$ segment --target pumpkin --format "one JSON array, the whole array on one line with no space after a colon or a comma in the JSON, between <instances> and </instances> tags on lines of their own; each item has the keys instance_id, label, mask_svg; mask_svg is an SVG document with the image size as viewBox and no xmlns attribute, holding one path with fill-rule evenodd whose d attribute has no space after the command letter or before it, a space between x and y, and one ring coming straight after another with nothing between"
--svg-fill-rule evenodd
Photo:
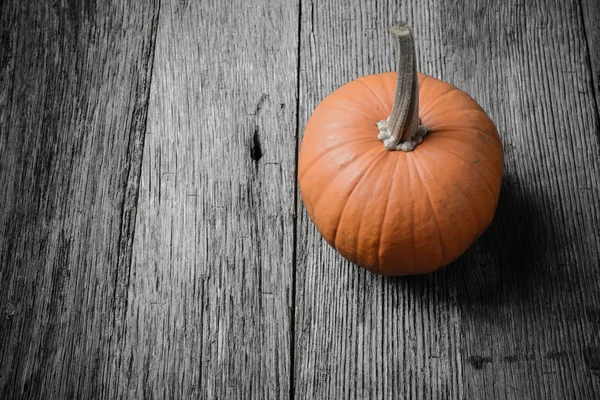
<instances>
[{"instance_id":1,"label":"pumpkin","mask_svg":"<svg viewBox=\"0 0 600 400\"><path fill-rule=\"evenodd\" d=\"M387 275L405 275L431 272L456 260L487 229L495 214L503 173L503 155L502 144L494 124L480 106L469 95L450 84L417 72L412 30L405 22L391 27L397 46L397 71L361 77L337 89L319 104L306 125L298 160L298 179L302 200L311 219L325 240L347 259L371 271Z\"/></svg>"}]
</instances>

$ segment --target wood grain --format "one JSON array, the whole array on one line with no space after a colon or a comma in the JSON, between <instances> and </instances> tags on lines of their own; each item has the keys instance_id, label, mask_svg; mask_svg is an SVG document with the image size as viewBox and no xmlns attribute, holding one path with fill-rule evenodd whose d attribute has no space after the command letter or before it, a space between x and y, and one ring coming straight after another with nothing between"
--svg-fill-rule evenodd
<instances>
[{"instance_id":1,"label":"wood grain","mask_svg":"<svg viewBox=\"0 0 600 400\"><path fill-rule=\"evenodd\" d=\"M596 106L598 111L598 118L600 121L600 31L599 27L600 21L600 2L593 0L581 0L581 11L585 29L585 36L589 53L590 68L592 72L592 81L594 89ZM596 135L600 135L600 132L597 131Z\"/></svg>"},{"instance_id":2,"label":"wood grain","mask_svg":"<svg viewBox=\"0 0 600 400\"><path fill-rule=\"evenodd\" d=\"M297 56L298 7L288 2L193 2L164 0L161 6L146 143L144 153L125 334L114 379L118 390L111 397L138 398L192 398L225 399L282 398L289 397L290 367L291 292L294 237L294 189L296 136Z\"/></svg>"},{"instance_id":3,"label":"wood grain","mask_svg":"<svg viewBox=\"0 0 600 400\"><path fill-rule=\"evenodd\" d=\"M360 75L393 70L393 53L386 27L398 18L412 22L417 40L420 70L448 81L471 94L488 112L500 130L505 148L505 178L497 216L491 227L464 256L452 265L430 276L393 279L377 277L347 263L322 241L300 203L299 210L296 333L297 337L296 398L588 398L600 397L598 330L599 299L600 209L598 123L580 3L556 0L532 4L517 1L402 5L399 9L390 3L359 2L352 8L340 2L302 1L300 121L305 122L318 102L333 90Z\"/></svg>"},{"instance_id":4,"label":"wood grain","mask_svg":"<svg viewBox=\"0 0 600 400\"><path fill-rule=\"evenodd\" d=\"M127 292L127 273L130 264L136 201L150 82L151 57L157 4L151 1L137 2L108 1L98 5L90 2L4 1L0 14L0 195L0 367L0 398L88 398L99 395L107 382L105 372L110 362L112 340L118 334Z\"/></svg>"}]
</instances>

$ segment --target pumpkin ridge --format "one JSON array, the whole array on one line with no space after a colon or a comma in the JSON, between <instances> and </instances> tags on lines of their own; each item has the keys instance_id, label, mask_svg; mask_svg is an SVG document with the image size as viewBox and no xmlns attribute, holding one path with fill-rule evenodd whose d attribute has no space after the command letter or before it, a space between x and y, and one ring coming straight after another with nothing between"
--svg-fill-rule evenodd
<instances>
[{"instance_id":1,"label":"pumpkin ridge","mask_svg":"<svg viewBox=\"0 0 600 400\"><path fill-rule=\"evenodd\" d=\"M309 170L317 164L323 157L331 152L344 146L350 144L362 141L372 140L372 138L363 138L352 141L347 141L337 146L335 146L326 150L314 160L312 164L308 167L307 168L299 179L300 180L301 180L305 177Z\"/></svg>"},{"instance_id":2,"label":"pumpkin ridge","mask_svg":"<svg viewBox=\"0 0 600 400\"><path fill-rule=\"evenodd\" d=\"M364 81L363 77L360 78L355 81L362 83L361 84L365 87L369 89L369 90L373 95L380 103L383 107L387 114L388 107L383 101L375 92L371 87L371 86L364 82Z\"/></svg>"},{"instance_id":3,"label":"pumpkin ridge","mask_svg":"<svg viewBox=\"0 0 600 400\"><path fill-rule=\"evenodd\" d=\"M354 255L354 261L352 262L358 263L358 252L359 248L358 247L361 242L361 232L363 225L362 223L364 219L365 215L366 207L362 207L362 212L360 217L358 230L356 234L356 247ZM378 264L373 272L376 272L381 273L380 265ZM342 217L340 217L340 220L338 226L338 230L341 223ZM338 248L337 243L335 243L335 248L337 249ZM338 235L337 234L337 230L336 231L336 235ZM336 241L338 237L336 236ZM349 196L348 199L349 201Z\"/></svg>"},{"instance_id":4,"label":"pumpkin ridge","mask_svg":"<svg viewBox=\"0 0 600 400\"><path fill-rule=\"evenodd\" d=\"M458 189L474 211L475 218L478 225L481 225L480 221L482 220L478 214L476 207L473 206L473 203L462 188L458 183L454 177L451 177L452 181L454 182L454 186L458 188ZM444 166L439 162L424 149L423 148L422 153L427 154L428 158L434 162L436 164L444 170ZM452 154L451 152L448 153Z\"/></svg>"},{"instance_id":5,"label":"pumpkin ridge","mask_svg":"<svg viewBox=\"0 0 600 400\"><path fill-rule=\"evenodd\" d=\"M380 236L378 241L377 250L378 248L377 255L377 268L383 273L382 265L381 260L381 243L383 238L384 226L386 220L386 216L389 205L389 198L392 192L393 186L394 188L395 179L398 170L398 166L400 162L400 157L396 157L396 161L395 165L394 172L391 177L391 182L387 197L382 220ZM406 160L406 156L404 159ZM359 229L360 231L360 224ZM362 218L361 221L362 224Z\"/></svg>"},{"instance_id":6,"label":"pumpkin ridge","mask_svg":"<svg viewBox=\"0 0 600 400\"><path fill-rule=\"evenodd\" d=\"M359 108L351 109L348 108L340 105L336 103L330 102L333 104L327 104L327 102L324 106L326 110L329 109L333 108L339 110L347 112L347 113L352 115L357 114L370 121L375 119L373 117L363 112L359 111Z\"/></svg>"},{"instance_id":7,"label":"pumpkin ridge","mask_svg":"<svg viewBox=\"0 0 600 400\"><path fill-rule=\"evenodd\" d=\"M443 122L437 124L433 124L430 129L435 130L443 129L444 130L449 130L453 129L458 130L468 130L488 135L492 138L494 138L496 143L501 144L500 135L496 132L489 132L484 130L478 126L476 127L471 126L467 125L463 126L457 125L450 125ZM486 118L490 118L482 109L464 109L460 111L476 112L479 113ZM442 117L451 114L456 114L456 110L452 110L437 114L436 113L435 118Z\"/></svg>"},{"instance_id":8,"label":"pumpkin ridge","mask_svg":"<svg viewBox=\"0 0 600 400\"><path fill-rule=\"evenodd\" d=\"M448 153L449 154L453 155L454 157L462 162L467 165L476 172L476 173L485 183L489 191L492 196L492 198L494 201L496 197L494 194L493 190L490 188L488 183L484 176L482 176L480 172L471 166L469 162L466 161L453 152L445 148L444 148L430 144L430 146L435 147Z\"/></svg>"},{"instance_id":9,"label":"pumpkin ridge","mask_svg":"<svg viewBox=\"0 0 600 400\"><path fill-rule=\"evenodd\" d=\"M455 102L451 102L450 110L445 110L440 113L437 113L436 116L444 115L454 113L458 111L476 111L482 113L486 118L490 118L489 117L483 108L471 97L468 94L457 88L449 91L445 93L440 97L435 99L435 103L436 102L444 97L448 94L453 93L457 91L461 93L463 98L467 98L468 100L465 105L468 107L462 108L457 108Z\"/></svg>"},{"instance_id":10,"label":"pumpkin ridge","mask_svg":"<svg viewBox=\"0 0 600 400\"><path fill-rule=\"evenodd\" d=\"M427 195L427 197L437 228L440 247L442 258L442 263L445 262L446 257L445 256L443 241L441 234L441 227L437 218L437 215L433 205L429 191L418 166L416 161L413 157L412 161L415 168L420 179L420 182ZM416 152L414 156L416 157Z\"/></svg>"},{"instance_id":11,"label":"pumpkin ridge","mask_svg":"<svg viewBox=\"0 0 600 400\"><path fill-rule=\"evenodd\" d=\"M446 116L450 115L456 118L456 114L459 112L476 112L480 114L486 118L490 118L483 110L476 108L467 108L465 109L458 109L460 110L453 109L447 110L440 112L436 113L435 116L431 116L427 119L437 118L441 119ZM461 129L466 128L466 126L457 126ZM468 129L476 129L469 126ZM493 134L491 135L497 137L499 135ZM449 126L453 126L451 125L443 125L444 127ZM436 123L431 126L436 127ZM484 130L479 132L485 132Z\"/></svg>"},{"instance_id":12,"label":"pumpkin ridge","mask_svg":"<svg viewBox=\"0 0 600 400\"><path fill-rule=\"evenodd\" d=\"M463 159L459 156L446 148L434 145L430 141L429 146L438 148L439 149L447 152L450 154L454 155L455 157L463 162L468 165L469 163L470 162ZM462 144L466 146L475 151L477 150L471 146L470 146L464 142L451 138L443 136L436 136L436 138L449 140L457 142ZM475 170L480 177L485 181L487 186L487 181L475 168ZM488 188L493 195L493 190L488 186ZM502 175L499 175L499 178L502 179ZM494 169L491 169L495 172L498 172ZM490 162L491 165L494 162Z\"/></svg>"},{"instance_id":13,"label":"pumpkin ridge","mask_svg":"<svg viewBox=\"0 0 600 400\"><path fill-rule=\"evenodd\" d=\"M414 220L414 201L411 197L411 205L412 207L410 215L411 217L411 229L412 233L410 236L412 256L412 264L410 272L412 275L416 269L416 255L415 248L414 231L415 227ZM406 159L409 183L408 187L412 187L412 183L411 170L410 163Z\"/></svg>"},{"instance_id":14,"label":"pumpkin ridge","mask_svg":"<svg viewBox=\"0 0 600 400\"><path fill-rule=\"evenodd\" d=\"M459 89L455 87L452 88L452 89L447 92L436 98L424 107L420 114L424 116L425 117L433 107L445 97L449 94L455 91L459 91Z\"/></svg>"},{"instance_id":15,"label":"pumpkin ridge","mask_svg":"<svg viewBox=\"0 0 600 400\"><path fill-rule=\"evenodd\" d=\"M481 133L484 133L498 140L499 144L501 144L499 134L494 132L489 132L485 131L478 127L467 126L453 125L445 124L441 123L433 126L432 130L437 131L443 130L444 131L469 131Z\"/></svg>"},{"instance_id":16,"label":"pumpkin ridge","mask_svg":"<svg viewBox=\"0 0 600 400\"><path fill-rule=\"evenodd\" d=\"M368 155L371 151L375 149L380 146L373 146L373 147L367 150L349 163L345 165L345 169L350 165L356 161L357 161ZM341 171L336 172L338 173L330 174L333 175L326 185L323 185L324 188L328 188L331 183L341 172ZM313 209L316 207L322 196L322 192L319 196L312 204ZM373 164L366 164L368 165L364 168L367 169Z\"/></svg>"},{"instance_id":17,"label":"pumpkin ridge","mask_svg":"<svg viewBox=\"0 0 600 400\"><path fill-rule=\"evenodd\" d=\"M367 150L362 154L358 155L358 157L357 157L348 163L344 168L345 169L350 165L368 155L371 151L377 149L375 148L379 146L373 146L373 147ZM330 178L326 185L322 185L325 189L328 188L335 179L341 172L341 171L336 172L338 173L332 174L327 174ZM323 196L324 189L320 194L315 201L312 202L312 208L314 209L317 205L317 203L321 200L322 194ZM371 164L367 164L367 168L371 166Z\"/></svg>"},{"instance_id":18,"label":"pumpkin ridge","mask_svg":"<svg viewBox=\"0 0 600 400\"><path fill-rule=\"evenodd\" d=\"M382 159L385 157L380 157L387 153L381 152L378 156L373 159L371 163L366 166L365 170L360 177L356 182L354 186L350 191L347 196L339 216L337 225L336 226L333 239L334 247L338 248L336 241L337 241L337 237L340 225L342 221L344 212L349 201L352 195L362 180L373 167ZM358 245L358 240L360 240L359 235L357 235L357 247ZM364 211L363 214L364 217Z\"/></svg>"},{"instance_id":19,"label":"pumpkin ridge","mask_svg":"<svg viewBox=\"0 0 600 400\"><path fill-rule=\"evenodd\" d=\"M450 140L460 143L476 151L476 148L470 145L466 142L458 139L452 136L445 136L444 133L449 132L454 132L460 134L466 130L482 132L474 128L466 128L451 126L445 126L439 127L434 129L432 133L435 134L435 137L438 138Z\"/></svg>"},{"instance_id":20,"label":"pumpkin ridge","mask_svg":"<svg viewBox=\"0 0 600 400\"><path fill-rule=\"evenodd\" d=\"M478 150L467 142L457 139L451 136L442 135L442 132L437 131L435 136L434 136L436 140L441 139L447 140L458 143L476 152L480 152ZM492 168L497 174L501 180L503 176L503 171L498 172L498 168ZM490 162L492 164L496 164L488 158L484 156L483 160ZM433 146L436 147L441 148L446 151L446 148L438 146ZM446 130L444 131L451 132L450 130ZM431 143L430 141L430 145L432 145ZM469 161L464 161L467 162Z\"/></svg>"}]
</instances>

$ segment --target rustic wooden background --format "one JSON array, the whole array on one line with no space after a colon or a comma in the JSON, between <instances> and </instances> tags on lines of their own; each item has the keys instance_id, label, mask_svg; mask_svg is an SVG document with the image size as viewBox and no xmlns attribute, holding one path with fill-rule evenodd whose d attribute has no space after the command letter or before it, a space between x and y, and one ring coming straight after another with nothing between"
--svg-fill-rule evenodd
<instances>
[{"instance_id":1,"label":"rustic wooden background","mask_svg":"<svg viewBox=\"0 0 600 400\"><path fill-rule=\"evenodd\" d=\"M114 0L99 2L3 0L0 7L0 398L117 398L480 399L600 399L600 4L597 0L359 1L292 0L260 1ZM449 81L474 96L495 121L505 146L505 177L495 222L464 256L446 268L428 276L397 278L378 277L346 262L324 243L305 213L296 188L296 157L305 123L319 101L337 87L360 76L394 69L393 46L386 27L401 18L414 26L420 71Z\"/></svg>"}]
</instances>

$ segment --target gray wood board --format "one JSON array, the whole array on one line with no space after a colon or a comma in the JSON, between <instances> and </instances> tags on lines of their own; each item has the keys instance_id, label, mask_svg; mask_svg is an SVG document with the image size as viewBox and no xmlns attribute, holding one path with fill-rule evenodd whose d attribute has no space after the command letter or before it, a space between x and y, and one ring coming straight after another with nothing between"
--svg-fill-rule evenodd
<instances>
[{"instance_id":1,"label":"gray wood board","mask_svg":"<svg viewBox=\"0 0 600 400\"><path fill-rule=\"evenodd\" d=\"M582 0L581 8L584 21L587 44L587 46L589 53L589 62L593 77L592 82L594 87L596 106L600 116L600 26L600 1L596 0ZM600 136L600 131L596 130L596 135Z\"/></svg>"},{"instance_id":2,"label":"gray wood board","mask_svg":"<svg viewBox=\"0 0 600 400\"><path fill-rule=\"evenodd\" d=\"M137 216L125 334L117 371L118 395L129 398L287 398L290 385L293 258L294 240L298 6L285 1L267 2L188 2L164 0L161 6Z\"/></svg>"},{"instance_id":3,"label":"gray wood board","mask_svg":"<svg viewBox=\"0 0 600 400\"><path fill-rule=\"evenodd\" d=\"M579 2L557 0L544 2L492 1L450 3L426 2L396 6L395 2L357 2L351 7L342 2L303 1L300 43L300 133L316 104L334 89L359 76L394 69L393 47L386 26L398 19L406 19L413 25L417 41L420 71L449 81L472 95L495 121L505 146L505 177L496 218L489 229L459 261L429 276L390 279L372 275L343 260L320 238L299 200L297 279L295 397L300 398L576 398L587 399L600 397L600 311L599 226L600 204L598 124L581 9Z\"/></svg>"},{"instance_id":4,"label":"gray wood board","mask_svg":"<svg viewBox=\"0 0 600 400\"><path fill-rule=\"evenodd\" d=\"M4 1L0 14L0 305L0 398L86 398L101 394L106 382L115 338L119 337L119 323L124 317L137 194L149 91L155 18L158 8L154 2L55 3L48 1Z\"/></svg>"}]
</instances>

